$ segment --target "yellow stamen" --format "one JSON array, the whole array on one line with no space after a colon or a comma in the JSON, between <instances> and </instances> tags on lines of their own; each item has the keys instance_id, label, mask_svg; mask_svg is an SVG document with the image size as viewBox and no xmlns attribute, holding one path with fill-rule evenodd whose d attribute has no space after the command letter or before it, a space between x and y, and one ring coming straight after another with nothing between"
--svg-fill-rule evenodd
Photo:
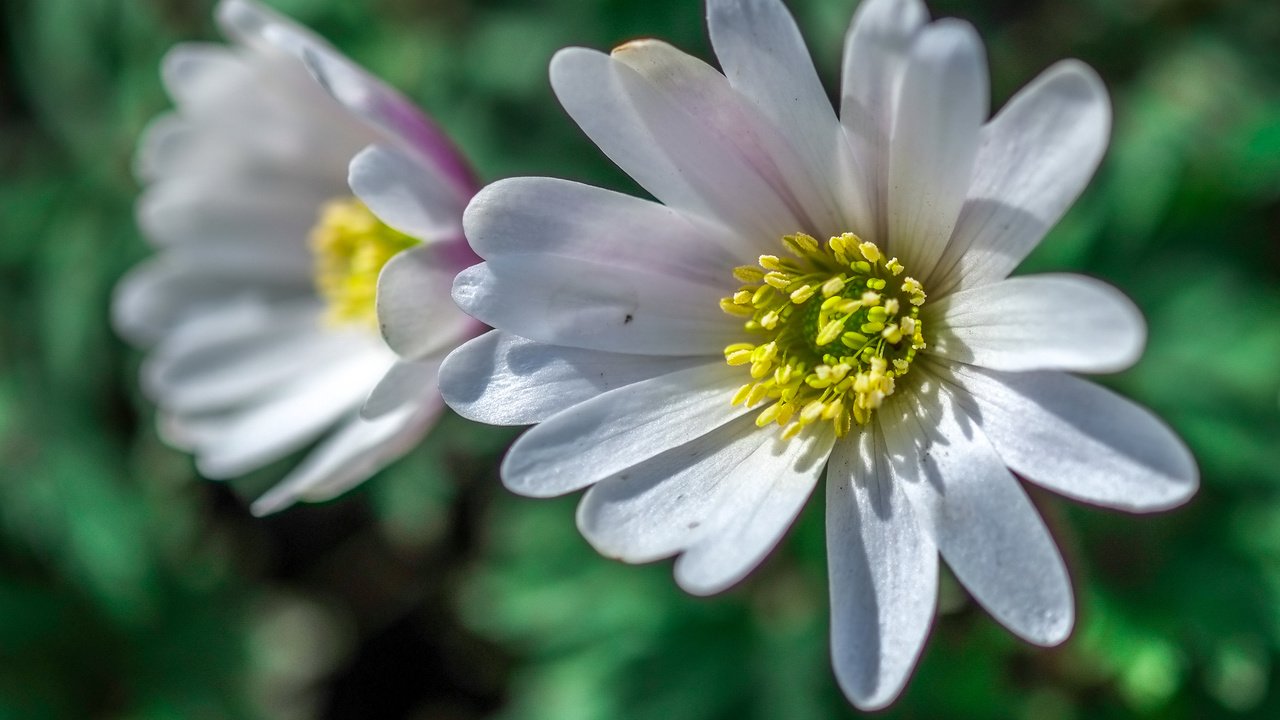
<instances>
[{"instance_id":1,"label":"yellow stamen","mask_svg":"<svg viewBox=\"0 0 1280 720\"><path fill-rule=\"evenodd\" d=\"M382 223L365 205L353 197L329 202L321 210L318 223L311 232L310 243L315 259L314 282L319 294L327 303L325 321L335 325L355 324L378 328L375 306L377 279L382 268L394 255L417 244L418 240L395 230Z\"/></svg>"},{"instance_id":2,"label":"yellow stamen","mask_svg":"<svg viewBox=\"0 0 1280 720\"><path fill-rule=\"evenodd\" d=\"M758 267L737 267L732 274L745 285L721 302L726 312L748 318L743 325L745 332L766 336L761 343L734 343L724 350L729 365L748 366L752 380L732 395L732 403L752 407L766 403L755 419L758 426L781 425L783 439L795 438L806 426L829 421L840 437L866 423L897 387L897 380L907 373L917 352L925 347L920 308L926 298L922 285L911 277L899 278L905 270L897 258L887 258L876 245L847 232L822 243L807 235L799 233L782 237L782 245L792 257L761 255Z\"/></svg>"}]
</instances>

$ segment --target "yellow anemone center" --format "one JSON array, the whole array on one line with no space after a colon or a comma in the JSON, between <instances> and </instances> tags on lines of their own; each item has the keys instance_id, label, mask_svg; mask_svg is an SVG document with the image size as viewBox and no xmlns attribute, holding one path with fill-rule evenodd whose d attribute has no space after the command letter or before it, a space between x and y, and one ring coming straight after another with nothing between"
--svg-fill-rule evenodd
<instances>
[{"instance_id":1,"label":"yellow anemone center","mask_svg":"<svg viewBox=\"0 0 1280 720\"><path fill-rule=\"evenodd\" d=\"M761 341L736 343L724 348L729 365L748 367L751 378L732 398L732 404L765 405L755 421L761 428L773 422L783 427L783 438L793 438L810 424L829 420L840 437L848 433L854 424L865 425L875 411L895 389L895 380L907 373L917 352L925 347L920 308L927 298L920 282L907 276L896 258L886 259L877 246L848 232L822 243L806 234L787 235L781 241L791 257L760 256L758 266L736 267L734 275L743 284L733 296L720 300L724 312L745 318L744 329Z\"/></svg>"},{"instance_id":2,"label":"yellow anemone center","mask_svg":"<svg viewBox=\"0 0 1280 720\"><path fill-rule=\"evenodd\" d=\"M314 274L316 290L326 302L325 322L335 325L356 324L376 328L378 324L375 307L377 280L382 267L397 253L418 244L418 240L393 229L380 221L365 205L355 198L341 198L326 203L320 211L318 222L310 234L310 243L315 259Z\"/></svg>"}]
</instances>

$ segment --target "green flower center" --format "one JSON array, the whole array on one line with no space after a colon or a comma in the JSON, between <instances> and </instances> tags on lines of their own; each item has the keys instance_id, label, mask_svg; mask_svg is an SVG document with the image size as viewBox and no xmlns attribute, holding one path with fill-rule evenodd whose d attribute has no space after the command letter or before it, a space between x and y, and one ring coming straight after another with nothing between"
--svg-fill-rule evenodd
<instances>
[{"instance_id":1,"label":"green flower center","mask_svg":"<svg viewBox=\"0 0 1280 720\"><path fill-rule=\"evenodd\" d=\"M318 294L327 302L325 321L334 325L362 325L376 329L378 325L376 313L376 290L378 277L384 265L397 253L418 244L418 240L393 229L381 222L365 205L355 198L340 198L325 204L310 235L310 244L315 257L314 280Z\"/></svg>"},{"instance_id":2,"label":"green flower center","mask_svg":"<svg viewBox=\"0 0 1280 720\"><path fill-rule=\"evenodd\" d=\"M748 367L752 378L732 397L732 404L745 403L747 407L766 404L755 420L761 428L773 422L783 427L783 438L792 438L813 422L831 421L838 436L846 435L855 423L863 426L895 388L895 380L907 373L918 351L926 348L919 311L927 297L919 281L907 276L896 258L886 260L876 245L847 232L822 243L803 233L781 238L791 258L761 255L758 266L738 266L733 275L744 284L733 296L720 300L724 312L745 318L744 329L762 341L737 343L724 348L728 364Z\"/></svg>"}]
</instances>

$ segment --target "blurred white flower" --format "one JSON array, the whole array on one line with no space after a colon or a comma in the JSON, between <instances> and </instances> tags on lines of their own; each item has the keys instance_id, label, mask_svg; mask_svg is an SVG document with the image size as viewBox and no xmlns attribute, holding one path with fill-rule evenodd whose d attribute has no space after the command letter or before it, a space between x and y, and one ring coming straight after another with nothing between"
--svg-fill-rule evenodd
<instances>
[{"instance_id":1,"label":"blurred white flower","mask_svg":"<svg viewBox=\"0 0 1280 720\"><path fill-rule=\"evenodd\" d=\"M834 669L845 694L862 709L884 707L898 695L918 656L934 614L940 554L977 601L1018 636L1041 645L1060 643L1073 627L1073 598L1063 560L1017 477L1080 500L1137 512L1173 507L1197 488L1197 468L1183 444L1150 412L1068 373L1118 371L1138 359L1146 333L1140 313L1120 293L1100 282L1071 274L1006 278L1075 199L1095 170L1109 138L1110 108L1103 84L1089 68L1071 60L1051 67L988 121L988 77L983 46L970 25L950 19L931 23L918 0L868 0L858 10L847 37L839 117L834 113L793 20L779 0L707 0L710 37L724 73L655 39L627 43L608 55L580 48L563 49L550 64L554 92L581 129L659 203L551 178L517 178L489 185L471 201L463 223L470 243L486 261L459 274L453 295L465 311L498 329L451 353L440 372L445 400L466 417L495 424L539 424L514 443L501 469L507 487L529 496L552 496L590 487L577 512L580 530L601 553L635 563L678 554L675 578L689 592L709 595L737 583L771 552L825 471Z\"/></svg>"},{"instance_id":2,"label":"blurred white flower","mask_svg":"<svg viewBox=\"0 0 1280 720\"><path fill-rule=\"evenodd\" d=\"M114 302L115 323L124 337L150 348L142 373L144 390L159 404L163 438L194 453L200 473L216 479L237 476L288 454L321 437L325 439L291 474L253 506L256 513L272 512L296 501L326 499L353 487L412 447L443 411L434 380L443 354L481 329L452 304L447 293L457 271L476 260L461 237L461 212L476 188L468 167L441 132L411 104L302 27L250 0L222 0L215 13L230 45L191 43L176 46L163 61L163 80L177 110L155 119L139 145L136 171L147 187L137 206L138 222L158 252L123 279ZM401 267L416 319L431 327L412 345L383 341L375 314L375 286L384 264ZM382 192L386 184L400 179L414 190L412 198ZM380 220L357 197L376 194Z\"/></svg>"}]
</instances>

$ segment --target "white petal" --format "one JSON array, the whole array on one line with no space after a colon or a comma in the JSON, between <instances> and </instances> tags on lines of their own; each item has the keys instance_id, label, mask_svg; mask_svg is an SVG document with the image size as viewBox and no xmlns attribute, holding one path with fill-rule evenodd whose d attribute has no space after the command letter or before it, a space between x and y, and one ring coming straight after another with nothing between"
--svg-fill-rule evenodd
<instances>
[{"instance_id":1,"label":"white petal","mask_svg":"<svg viewBox=\"0 0 1280 720\"><path fill-rule=\"evenodd\" d=\"M183 148L191 142L193 127L176 112L168 112L157 116L150 121L143 130L139 138L134 158L134 174L142 183L150 183L172 172L175 164L175 158L183 156Z\"/></svg>"},{"instance_id":2,"label":"white petal","mask_svg":"<svg viewBox=\"0 0 1280 720\"><path fill-rule=\"evenodd\" d=\"M708 25L711 42L730 85L759 109L782 134L810 175L810 182L802 191L817 194L803 199L809 209L809 219L815 224L803 229L829 235L850 229L840 226L852 220L847 203L854 198L840 191L841 160L848 152L835 112L818 76L795 21L780 0L709 0L707 4ZM853 213L864 214L862 207L855 207Z\"/></svg>"},{"instance_id":3,"label":"white petal","mask_svg":"<svg viewBox=\"0 0 1280 720\"><path fill-rule=\"evenodd\" d=\"M223 410L251 402L314 367L340 361L365 343L357 333L326 330L320 325L318 313L309 306L301 312L285 307L267 309L256 304L245 306L230 303L178 327L161 342L149 356L142 370L142 384L147 393L170 413L204 413Z\"/></svg>"},{"instance_id":4,"label":"white petal","mask_svg":"<svg viewBox=\"0 0 1280 720\"><path fill-rule=\"evenodd\" d=\"M919 0L865 0L858 7L846 36L843 62L840 119L848 138L856 180L851 191L862 195L861 203L867 208L867 225L850 228L867 240L883 244L888 233L887 215L889 143L894 125L900 84L911 47L920 29L928 19L928 12Z\"/></svg>"},{"instance_id":5,"label":"white petal","mask_svg":"<svg viewBox=\"0 0 1280 720\"><path fill-rule=\"evenodd\" d=\"M1098 385L1061 373L998 373L965 366L953 366L948 374L962 387L965 398L1003 461L1023 478L1072 498L1128 511L1143 512L1168 509L1186 502L1198 488L1198 470L1190 451L1166 425L1152 413Z\"/></svg>"},{"instance_id":6,"label":"white petal","mask_svg":"<svg viewBox=\"0 0 1280 720\"><path fill-rule=\"evenodd\" d=\"M251 178L219 179L215 182L188 176L151 185L139 199L136 208L137 221L144 232L156 245L170 246L206 244L218 249L227 245L250 246L289 254L298 259L311 259L306 237L316 223L322 204L333 196L319 193L303 183L285 184L278 180L258 186Z\"/></svg>"},{"instance_id":7,"label":"white petal","mask_svg":"<svg viewBox=\"0 0 1280 720\"><path fill-rule=\"evenodd\" d=\"M890 704L901 692L921 652L933 618L937 594L938 569L937 548L918 524L902 487L890 471L888 454L874 424L856 435L837 442L827 471L827 549L830 580L832 664L843 692L862 710L877 710Z\"/></svg>"},{"instance_id":8,"label":"white petal","mask_svg":"<svg viewBox=\"0 0 1280 720\"><path fill-rule=\"evenodd\" d=\"M152 344L190 317L231 302L275 303L273 302L315 301L314 289L309 280L305 282L285 282L278 276L255 276L239 265L192 265L165 253L146 260L133 268L116 286L112 303L112 321L118 332L131 341L143 346Z\"/></svg>"},{"instance_id":9,"label":"white petal","mask_svg":"<svg viewBox=\"0 0 1280 720\"><path fill-rule=\"evenodd\" d=\"M989 100L988 77L984 48L973 27L960 21L943 20L923 28L914 42L903 77L890 149L888 187L889 254L898 256L910 275L918 279L928 277L946 247L966 195L978 147L980 129L987 116Z\"/></svg>"},{"instance_id":10,"label":"white petal","mask_svg":"<svg viewBox=\"0 0 1280 720\"><path fill-rule=\"evenodd\" d=\"M896 396L879 411L879 425L884 434L894 477L902 486L918 518L961 583L988 612L1017 635L1030 642L1043 645L1059 644L1070 632L1074 618L1074 601L1064 563L1046 527L1026 494L986 438L976 420L968 416L950 396L942 392L936 379L925 379L914 393Z\"/></svg>"},{"instance_id":11,"label":"white petal","mask_svg":"<svg viewBox=\"0 0 1280 720\"><path fill-rule=\"evenodd\" d=\"M671 157L654 149L658 146L653 134L636 115L618 74L618 64L605 54L584 48L566 48L557 52L550 62L550 80L557 98L577 125L613 162L647 191L666 205L706 217L715 217L707 203L682 175Z\"/></svg>"},{"instance_id":12,"label":"white petal","mask_svg":"<svg viewBox=\"0 0 1280 720\"><path fill-rule=\"evenodd\" d=\"M389 346L405 359L419 359L454 346L475 330L475 324L450 301L449 295L454 279L453 259L448 256L453 251L444 243L417 246L397 254L382 268L377 288L376 310L383 336Z\"/></svg>"},{"instance_id":13,"label":"white petal","mask_svg":"<svg viewBox=\"0 0 1280 720\"><path fill-rule=\"evenodd\" d=\"M728 293L676 277L572 258L533 254L503 256L462 271L454 282L453 298L464 311L490 326L541 342L613 352L662 355L709 355L722 353L725 346L742 339L741 319L728 316L719 308L719 298Z\"/></svg>"},{"instance_id":14,"label":"white petal","mask_svg":"<svg viewBox=\"0 0 1280 720\"><path fill-rule=\"evenodd\" d=\"M413 361L398 360L371 391L360 412L361 417L366 420L377 420L407 405L420 403L424 397L438 397L437 380L442 359L439 355L424 359Z\"/></svg>"},{"instance_id":15,"label":"white petal","mask_svg":"<svg viewBox=\"0 0 1280 720\"><path fill-rule=\"evenodd\" d=\"M703 524L699 538L684 551L675 563L674 573L677 582L685 591L698 595L709 595L723 591L745 578L780 541L809 497L823 470L835 439L835 432L826 422L789 441L779 439L777 430L768 428L757 431L772 436L751 454L725 482L730 485Z\"/></svg>"},{"instance_id":16,"label":"white petal","mask_svg":"<svg viewBox=\"0 0 1280 720\"><path fill-rule=\"evenodd\" d=\"M467 239L480 256L488 259L534 253L574 258L668 274L723 289L733 286L732 269L744 262L740 254L725 249L735 244L724 229L686 216L658 203L571 181L538 177L523 177L497 181L481 190L467 207L464 222Z\"/></svg>"},{"instance_id":17,"label":"white petal","mask_svg":"<svg viewBox=\"0 0 1280 720\"><path fill-rule=\"evenodd\" d=\"M1042 370L1046 369L1091 372L1117 371L1132 365L1140 356L1146 339L1145 323L1139 310L1115 288L1100 281L1080 275L1046 274L1011 279L962 291L925 306L924 325L929 337L931 355L1004 371Z\"/></svg>"},{"instance_id":18,"label":"white petal","mask_svg":"<svg viewBox=\"0 0 1280 720\"><path fill-rule=\"evenodd\" d=\"M670 357L611 353L538 343L496 329L472 340L450 353L440 370L440 389L447 403L464 418L495 425L522 425L538 423L562 410L619 387L705 363L706 357Z\"/></svg>"},{"instance_id":19,"label":"white petal","mask_svg":"<svg viewBox=\"0 0 1280 720\"><path fill-rule=\"evenodd\" d=\"M1018 265L1068 209L1087 184L1101 160L1110 136L1111 109L1105 86L1092 69L1076 60L1059 62L1018 93L984 129L969 195L944 260L926 287L939 293L1001 280Z\"/></svg>"},{"instance_id":20,"label":"white petal","mask_svg":"<svg viewBox=\"0 0 1280 720\"><path fill-rule=\"evenodd\" d=\"M352 116L402 147L419 155L451 185L461 199L474 192L476 184L469 167L444 133L404 97L345 57L322 38L286 17L250 0L222 0L216 12L220 24L229 37L262 53L274 51L285 53L306 66L314 77L345 110L343 114Z\"/></svg>"},{"instance_id":21,"label":"white petal","mask_svg":"<svg viewBox=\"0 0 1280 720\"><path fill-rule=\"evenodd\" d=\"M310 32L287 17L254 0L219 0L214 13L216 21L226 36L242 44L253 45L261 42L264 31L273 24L289 27L300 33ZM324 42L317 37L312 36L318 42Z\"/></svg>"},{"instance_id":22,"label":"white petal","mask_svg":"<svg viewBox=\"0 0 1280 720\"><path fill-rule=\"evenodd\" d=\"M164 430L168 439L176 445L195 449L199 471L212 479L238 476L281 457L303 446L344 415L357 409L372 385L385 371L390 363L382 352L353 353L339 363L319 367L283 386L254 406L215 415L166 417Z\"/></svg>"},{"instance_id":23,"label":"white petal","mask_svg":"<svg viewBox=\"0 0 1280 720\"><path fill-rule=\"evenodd\" d=\"M786 198L778 192L784 186L775 168L754 164L739 148L740 138L728 133L708 118L695 115L669 83L657 84L623 62L597 52L573 48L558 52L551 64L552 84L561 102L586 134L623 170L666 205L700 217L717 219L738 232L746 243L774 243L783 235L804 227Z\"/></svg>"},{"instance_id":24,"label":"white petal","mask_svg":"<svg viewBox=\"0 0 1280 720\"><path fill-rule=\"evenodd\" d=\"M456 190L435 169L424 164L418 159L388 145L374 145L365 149L353 158L350 165L348 182L355 195L387 225L408 235L422 240L449 239L456 237L461 228L461 216L464 205Z\"/></svg>"},{"instance_id":25,"label":"white petal","mask_svg":"<svg viewBox=\"0 0 1280 720\"><path fill-rule=\"evenodd\" d=\"M702 435L749 411L740 405L732 406L729 401L741 381L741 373L719 360L615 389L558 413L524 434L513 444L502 464L501 474L506 487L519 494L536 497L550 497L583 488Z\"/></svg>"},{"instance_id":26,"label":"white petal","mask_svg":"<svg viewBox=\"0 0 1280 720\"><path fill-rule=\"evenodd\" d=\"M373 420L352 418L327 438L288 476L254 503L251 508L254 515L262 516L279 511L299 500L320 501L331 499L351 489L412 449L438 418L443 406L438 400L434 402L420 402Z\"/></svg>"},{"instance_id":27,"label":"white petal","mask_svg":"<svg viewBox=\"0 0 1280 720\"><path fill-rule=\"evenodd\" d=\"M249 63L231 48L213 43L186 42L175 45L166 53L161 62L161 75L166 91L183 112L196 115L206 108L215 106L219 99L237 87L253 83L253 71Z\"/></svg>"},{"instance_id":28,"label":"white petal","mask_svg":"<svg viewBox=\"0 0 1280 720\"><path fill-rule=\"evenodd\" d=\"M706 532L706 523L727 496L741 491L740 477L747 477L744 464L761 446L775 442L776 432L759 429L751 415L727 423L714 430L601 481L587 490L578 506L577 524L584 537L602 554L632 563L648 562L673 555L697 542Z\"/></svg>"}]
</instances>

